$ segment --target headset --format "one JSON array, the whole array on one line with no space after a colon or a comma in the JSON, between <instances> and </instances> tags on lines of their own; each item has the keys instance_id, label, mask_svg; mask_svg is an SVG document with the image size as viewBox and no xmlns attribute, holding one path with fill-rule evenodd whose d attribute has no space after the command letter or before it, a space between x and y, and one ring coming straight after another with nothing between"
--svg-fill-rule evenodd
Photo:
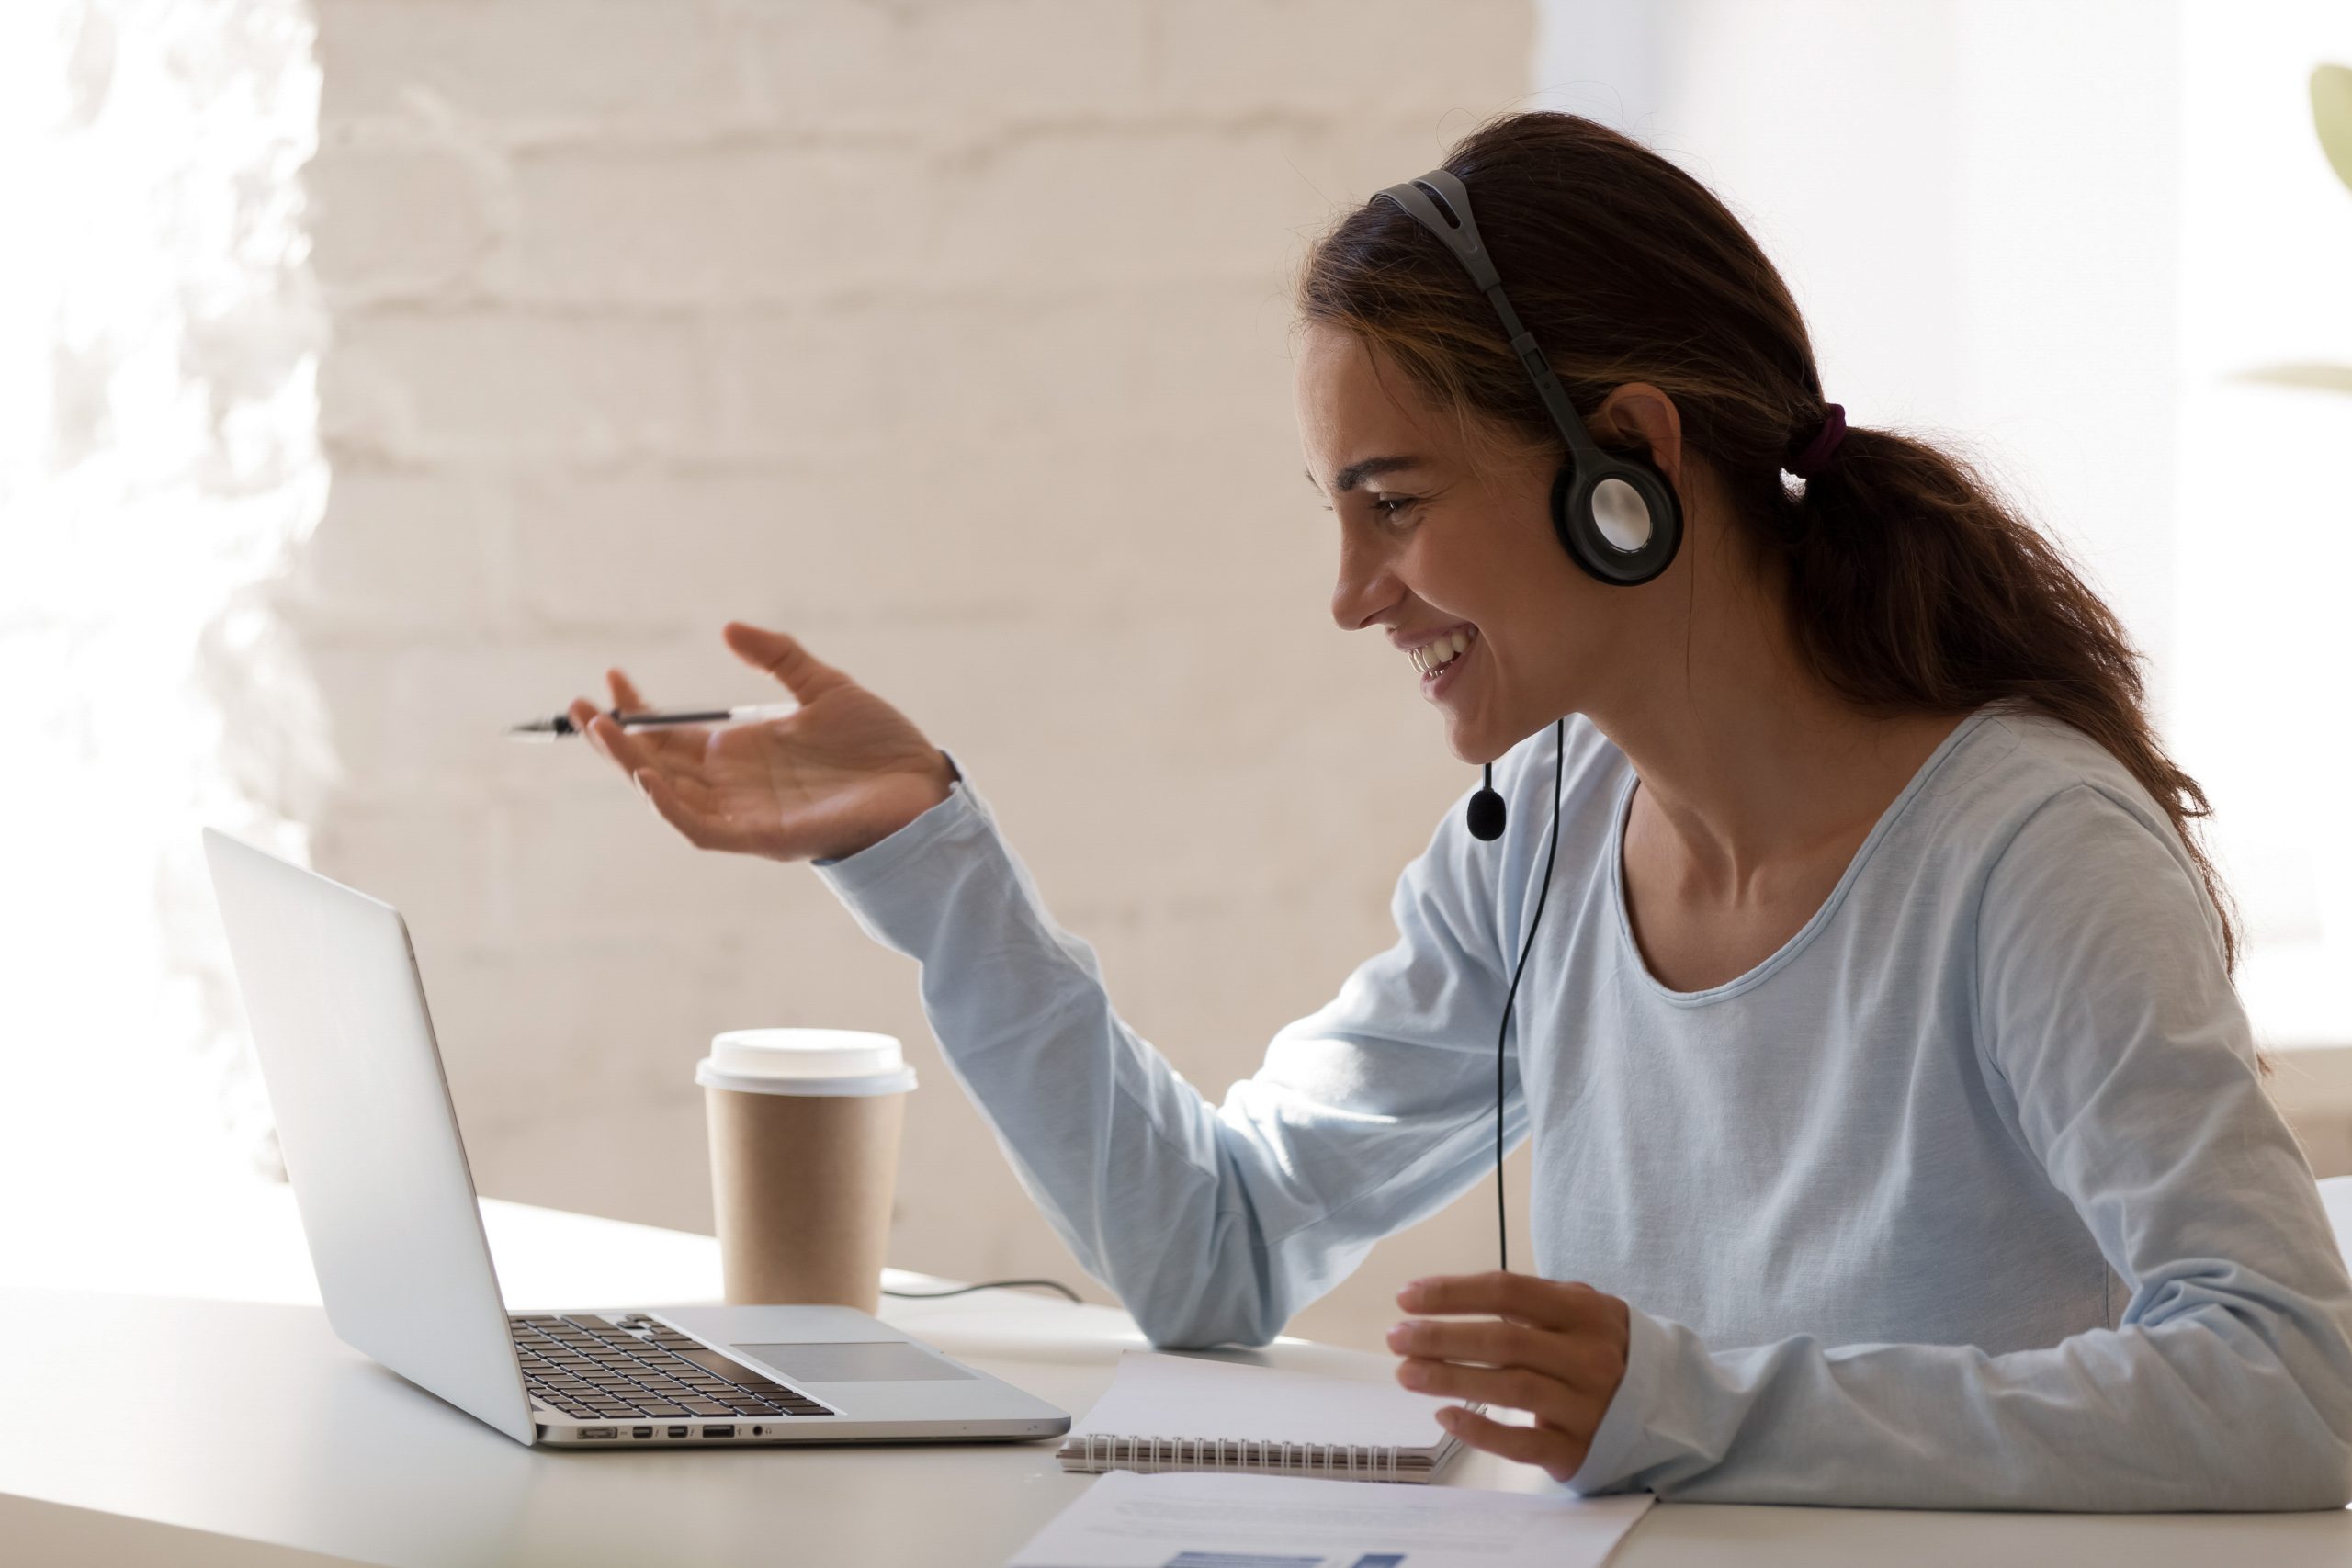
<instances>
[{"instance_id":1,"label":"headset","mask_svg":"<svg viewBox=\"0 0 2352 1568\"><path fill-rule=\"evenodd\" d=\"M1498 273L1480 236L1464 184L1442 167L1406 183L1384 188L1372 199L1385 197L1438 236L1456 256L1496 310L1514 353L1528 371L1548 413L1566 445L1566 457L1551 489L1549 509L1556 536L1572 560L1588 574L1605 583L1631 587L1650 581L1665 570L1678 553L1683 532L1682 511L1675 491L1647 459L1607 454L1595 443L1545 357L1504 294Z\"/></svg>"},{"instance_id":2,"label":"headset","mask_svg":"<svg viewBox=\"0 0 2352 1568\"><path fill-rule=\"evenodd\" d=\"M1452 172L1441 168L1376 193L1374 201L1385 197L1442 240L1494 308L1514 353L1527 370L1548 413L1566 444L1566 458L1550 490L1550 513L1555 536L1573 562L1603 583L1631 587L1652 581L1673 562L1682 539L1683 517L1678 495L1649 460L1607 454L1595 443L1540 348L1507 299L1475 220L1466 187ZM1564 779L1565 722L1555 721L1554 812L1538 901L1508 991L1496 1048L1496 1162L1498 1256L1504 1271L1510 1267L1503 1188L1505 1084L1505 1046L1513 1001L1546 903L1557 849L1560 794ZM1482 786L1467 803L1467 827L1474 837L1488 842L1500 837L1505 826L1505 804L1493 787L1490 762Z\"/></svg>"}]
</instances>

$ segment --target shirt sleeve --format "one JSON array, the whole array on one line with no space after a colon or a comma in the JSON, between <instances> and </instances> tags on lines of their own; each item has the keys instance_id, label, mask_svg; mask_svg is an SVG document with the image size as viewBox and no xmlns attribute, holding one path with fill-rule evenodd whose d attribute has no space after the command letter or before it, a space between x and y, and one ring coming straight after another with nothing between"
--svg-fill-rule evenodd
<instances>
[{"instance_id":1,"label":"shirt sleeve","mask_svg":"<svg viewBox=\"0 0 2352 1568\"><path fill-rule=\"evenodd\" d=\"M2352 1495L2352 1291L2307 1163L2261 1087L2245 1018L2224 971L2213 914L2168 829L2087 784L2054 795L2023 825L1989 872L1976 918L1978 1029L1988 1088L2131 1292L2118 1323L2045 1348L1993 1355L1965 1345L1826 1345L1806 1338L1714 1352L1685 1327L1634 1311L1626 1377L1573 1484L1581 1492L1641 1488L1684 1499L1933 1507L2145 1510L2337 1508Z\"/></svg>"},{"instance_id":2,"label":"shirt sleeve","mask_svg":"<svg viewBox=\"0 0 2352 1568\"><path fill-rule=\"evenodd\" d=\"M1057 926L969 779L958 779L946 799L893 835L848 858L811 863L868 935L921 963L921 997L948 1066L989 1119L1018 1177L1084 1268L1115 1292L1154 1345L1265 1344L1296 1311L1347 1277L1378 1238L1435 1212L1475 1184L1494 1159L1497 1087L1496 1035L1504 992L1490 848L1470 839L1453 812L1398 879L1391 903L1398 941L1352 972L1332 1002L1275 1033L1261 1067L1213 1105L1115 1014L1091 946ZM1516 1060L1505 1063L1506 1141L1526 1135Z\"/></svg>"}]
</instances>

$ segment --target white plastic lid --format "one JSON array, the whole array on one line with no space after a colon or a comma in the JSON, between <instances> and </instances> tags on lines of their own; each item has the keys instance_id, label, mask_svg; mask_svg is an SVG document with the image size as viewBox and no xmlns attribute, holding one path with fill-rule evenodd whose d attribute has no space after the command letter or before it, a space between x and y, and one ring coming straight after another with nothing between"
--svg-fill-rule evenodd
<instances>
[{"instance_id":1,"label":"white plastic lid","mask_svg":"<svg viewBox=\"0 0 2352 1568\"><path fill-rule=\"evenodd\" d=\"M900 1043L896 1037L871 1032L812 1028L762 1028L725 1032L714 1037L710 1055L696 1066L697 1084L746 1092L801 1095L866 1095L905 1091L915 1088L914 1071L904 1064Z\"/></svg>"}]
</instances>

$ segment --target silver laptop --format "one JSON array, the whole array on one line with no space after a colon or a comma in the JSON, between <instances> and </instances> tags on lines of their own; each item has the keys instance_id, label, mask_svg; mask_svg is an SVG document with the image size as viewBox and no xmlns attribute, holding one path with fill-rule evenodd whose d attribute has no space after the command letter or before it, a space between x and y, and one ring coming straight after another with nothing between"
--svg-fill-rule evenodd
<instances>
[{"instance_id":1,"label":"silver laptop","mask_svg":"<svg viewBox=\"0 0 2352 1568\"><path fill-rule=\"evenodd\" d=\"M393 907L208 829L206 854L329 1322L342 1339L415 1383L522 1443L604 1447L1029 1438L1060 1436L1071 1425L1068 1414L942 1354L861 1311L833 1306L687 1306L510 1314L503 1303L406 925Z\"/></svg>"}]
</instances>

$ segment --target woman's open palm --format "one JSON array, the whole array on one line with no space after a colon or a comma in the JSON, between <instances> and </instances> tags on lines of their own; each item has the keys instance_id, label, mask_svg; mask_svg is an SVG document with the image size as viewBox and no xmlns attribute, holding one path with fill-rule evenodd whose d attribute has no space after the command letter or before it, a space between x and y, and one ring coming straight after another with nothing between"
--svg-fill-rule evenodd
<instances>
[{"instance_id":1,"label":"woman's open palm","mask_svg":"<svg viewBox=\"0 0 2352 1568\"><path fill-rule=\"evenodd\" d=\"M945 757L897 708L813 656L787 635L730 621L721 635L739 658L777 677L800 704L795 711L775 718L722 726L663 727L625 730L583 697L571 704L570 717L594 748L628 773L662 818L696 846L789 860L843 857L877 842L947 796L954 773ZM614 708L626 713L648 708L626 674L615 668L607 675Z\"/></svg>"}]
</instances>

